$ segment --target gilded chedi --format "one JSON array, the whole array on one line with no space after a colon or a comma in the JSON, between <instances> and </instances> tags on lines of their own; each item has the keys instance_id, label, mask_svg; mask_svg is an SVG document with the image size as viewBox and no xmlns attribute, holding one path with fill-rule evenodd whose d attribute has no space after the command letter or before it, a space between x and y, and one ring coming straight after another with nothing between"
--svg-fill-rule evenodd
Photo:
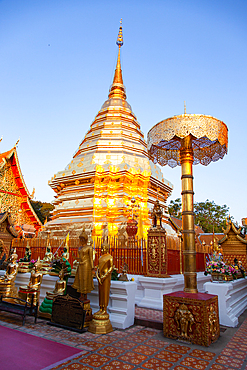
<instances>
[{"instance_id":1,"label":"gilded chedi","mask_svg":"<svg viewBox=\"0 0 247 370\"><path fill-rule=\"evenodd\" d=\"M165 180L159 167L149 160L146 141L130 105L126 100L126 92L123 82L120 60L120 51L123 44L122 26L120 26L117 42L118 48L118 55L114 78L107 99L95 118L71 161L64 170L58 172L48 183L57 194L53 203L55 207L52 220L48 224L49 230L64 229L69 225L75 225L75 223L86 223L95 225L93 235L101 236L104 222L108 222L108 231L110 235L116 235L118 231L118 225L126 221L126 209L130 199L134 196L142 211L142 218L144 222L144 234L150 225L148 213L155 201L158 191L161 204L167 212L166 200L173 188L172 184Z\"/></svg>"}]
</instances>

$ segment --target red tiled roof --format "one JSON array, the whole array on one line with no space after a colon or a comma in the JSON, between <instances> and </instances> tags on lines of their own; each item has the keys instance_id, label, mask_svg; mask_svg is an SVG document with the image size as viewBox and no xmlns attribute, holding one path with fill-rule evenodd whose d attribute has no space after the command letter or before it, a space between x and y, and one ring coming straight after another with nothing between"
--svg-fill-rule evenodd
<instances>
[{"instance_id":1,"label":"red tiled roof","mask_svg":"<svg viewBox=\"0 0 247 370\"><path fill-rule=\"evenodd\" d=\"M21 194L23 200L21 206L28 216L29 218L36 230L39 230L42 224L38 218L31 205L30 200L31 199L30 194L27 188L21 171L17 154L16 147L15 147L10 150L6 152L0 154L0 166L4 165L5 161L7 161L8 160L11 165L12 172L14 176L16 184Z\"/></svg>"}]
</instances>

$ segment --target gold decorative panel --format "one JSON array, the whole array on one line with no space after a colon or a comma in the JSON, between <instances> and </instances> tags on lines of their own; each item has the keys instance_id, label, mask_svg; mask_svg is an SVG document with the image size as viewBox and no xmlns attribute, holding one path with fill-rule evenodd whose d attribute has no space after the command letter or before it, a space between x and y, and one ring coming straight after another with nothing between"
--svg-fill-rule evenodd
<instances>
[{"instance_id":1,"label":"gold decorative panel","mask_svg":"<svg viewBox=\"0 0 247 370\"><path fill-rule=\"evenodd\" d=\"M163 328L164 336L169 338L185 340L192 343L204 346L208 346L219 338L220 332L218 306L218 296L202 293L187 293L180 291L163 295L163 316L164 314Z\"/></svg>"}]
</instances>

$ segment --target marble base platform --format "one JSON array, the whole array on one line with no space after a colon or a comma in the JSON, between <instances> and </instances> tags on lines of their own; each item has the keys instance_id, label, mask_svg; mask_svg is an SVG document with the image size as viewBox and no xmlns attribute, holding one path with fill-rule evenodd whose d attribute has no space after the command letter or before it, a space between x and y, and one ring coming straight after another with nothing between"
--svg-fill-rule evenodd
<instances>
[{"instance_id":1,"label":"marble base platform","mask_svg":"<svg viewBox=\"0 0 247 370\"><path fill-rule=\"evenodd\" d=\"M182 291L184 288L184 278L182 274L177 275L173 275L169 278L161 278L147 277L139 275L128 275L128 279L134 278L134 280L137 284L137 292L135 298L135 302L138 307L149 308L162 311L163 309L163 295L178 291ZM197 281L198 291L202 293L204 292L204 283L210 280L210 276L205 276L203 272L199 272L197 275Z\"/></svg>"},{"instance_id":2,"label":"marble base platform","mask_svg":"<svg viewBox=\"0 0 247 370\"><path fill-rule=\"evenodd\" d=\"M243 278L227 282L206 282L204 285L205 292L211 294L218 295L219 310L219 314L220 324L225 326L234 327L238 326L238 317L244 312L247 307L247 278Z\"/></svg>"}]
</instances>

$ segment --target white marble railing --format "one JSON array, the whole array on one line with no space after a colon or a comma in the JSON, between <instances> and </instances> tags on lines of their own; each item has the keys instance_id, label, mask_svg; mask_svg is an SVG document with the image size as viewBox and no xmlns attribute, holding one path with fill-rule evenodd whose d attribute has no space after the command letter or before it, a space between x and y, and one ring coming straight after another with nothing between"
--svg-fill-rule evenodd
<instances>
[{"instance_id":1,"label":"white marble railing","mask_svg":"<svg viewBox=\"0 0 247 370\"><path fill-rule=\"evenodd\" d=\"M132 276L137 284L137 293L135 297L135 302L137 306L141 307L154 309L163 311L163 295L171 293L177 291L182 291L184 288L184 278L182 274L178 275L173 275L169 278L159 278L147 277L139 275L128 275L129 280ZM197 275L197 284L199 292L205 292L203 287L205 282L210 281L210 276L205 276L203 272L199 272Z\"/></svg>"},{"instance_id":2,"label":"white marble railing","mask_svg":"<svg viewBox=\"0 0 247 370\"><path fill-rule=\"evenodd\" d=\"M208 282L204 284L204 288L206 293L211 294L218 295L219 309L219 314L220 324L225 326L236 327L238 324L238 317L244 312L247 307L247 279L243 278L227 282Z\"/></svg>"}]
</instances>

